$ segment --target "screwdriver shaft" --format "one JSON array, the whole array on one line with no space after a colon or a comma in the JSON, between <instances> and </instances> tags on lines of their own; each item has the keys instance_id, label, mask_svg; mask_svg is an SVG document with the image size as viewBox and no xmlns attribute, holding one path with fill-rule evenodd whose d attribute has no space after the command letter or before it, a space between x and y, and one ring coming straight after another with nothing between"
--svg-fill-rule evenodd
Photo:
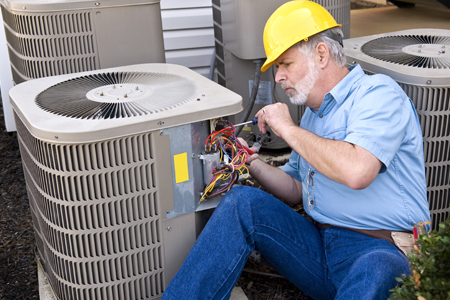
<instances>
[{"instance_id":1,"label":"screwdriver shaft","mask_svg":"<svg viewBox=\"0 0 450 300\"><path fill-rule=\"evenodd\" d=\"M253 118L252 120L245 122L233 125L235 126L233 127L236 127L246 125L252 123L254 125L258 123L258 119L257 118Z\"/></svg>"}]
</instances>

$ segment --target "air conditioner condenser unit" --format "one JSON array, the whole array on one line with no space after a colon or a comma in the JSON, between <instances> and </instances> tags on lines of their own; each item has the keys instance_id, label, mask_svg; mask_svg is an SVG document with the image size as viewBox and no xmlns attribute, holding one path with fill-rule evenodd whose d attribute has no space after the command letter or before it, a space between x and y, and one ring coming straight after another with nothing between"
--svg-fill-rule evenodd
<instances>
[{"instance_id":1,"label":"air conditioner condenser unit","mask_svg":"<svg viewBox=\"0 0 450 300\"><path fill-rule=\"evenodd\" d=\"M1 0L2 16L10 61L13 81L17 84L27 80L50 76L73 73L144 63L165 63L165 58L161 17L159 0L118 0L96 1L81 0L77 1L69 0Z\"/></svg>"},{"instance_id":2,"label":"air conditioner condenser unit","mask_svg":"<svg viewBox=\"0 0 450 300\"><path fill-rule=\"evenodd\" d=\"M10 99L14 110L19 142L39 254L55 295L60 299L159 299L168 283L181 265L211 211L220 200L199 202L201 193L205 187L201 154L210 131L210 120L237 113L242 110L242 97L185 67L167 64L143 64L29 80L10 89Z\"/></svg>"},{"instance_id":3,"label":"air conditioner condenser unit","mask_svg":"<svg viewBox=\"0 0 450 300\"><path fill-rule=\"evenodd\" d=\"M436 29L412 29L407 30L343 40L348 64L359 63L367 73L383 73L396 80L413 102L419 117L424 141L424 152L427 193L431 215L433 228L437 228L439 222L443 222L450 214L450 30Z\"/></svg>"}]
</instances>

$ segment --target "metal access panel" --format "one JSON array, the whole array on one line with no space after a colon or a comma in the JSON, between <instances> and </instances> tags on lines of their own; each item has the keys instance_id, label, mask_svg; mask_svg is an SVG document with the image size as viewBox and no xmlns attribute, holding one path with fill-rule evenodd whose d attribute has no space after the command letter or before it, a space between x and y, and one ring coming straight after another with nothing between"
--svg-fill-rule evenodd
<instances>
[{"instance_id":1,"label":"metal access panel","mask_svg":"<svg viewBox=\"0 0 450 300\"><path fill-rule=\"evenodd\" d=\"M102 1L32 1L6 0L1 2L2 13L12 73L13 81L17 84L27 80L50 76L80 72L139 63L154 63L165 62L165 56L159 0L131 1L116 0Z\"/></svg>"},{"instance_id":2,"label":"metal access panel","mask_svg":"<svg viewBox=\"0 0 450 300\"><path fill-rule=\"evenodd\" d=\"M266 57L263 45L262 38L265 24L269 17L276 9L287 1L285 0L268 1L242 0L221 0L212 2L217 5L213 5L214 20L218 25L222 34L224 47L235 55L242 59L254 59Z\"/></svg>"}]
</instances>

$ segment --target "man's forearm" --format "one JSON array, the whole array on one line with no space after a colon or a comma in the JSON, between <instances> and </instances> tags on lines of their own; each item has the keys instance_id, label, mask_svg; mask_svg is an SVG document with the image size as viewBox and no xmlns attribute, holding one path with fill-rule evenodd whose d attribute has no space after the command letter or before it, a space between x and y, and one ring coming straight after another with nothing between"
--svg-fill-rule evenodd
<instances>
[{"instance_id":1,"label":"man's forearm","mask_svg":"<svg viewBox=\"0 0 450 300\"><path fill-rule=\"evenodd\" d=\"M324 175L333 180L355 189L365 188L371 183L378 173L382 165L380 161L368 151L358 146L346 142L327 139L318 136L297 126L294 126L283 132L282 138L287 141L291 148L297 152L302 157L312 166Z\"/></svg>"},{"instance_id":2,"label":"man's forearm","mask_svg":"<svg viewBox=\"0 0 450 300\"><path fill-rule=\"evenodd\" d=\"M296 180L278 168L270 165L258 159L252 161L250 167L249 165L249 170L253 178L259 182L268 192L272 194L276 197L282 199L292 205L298 204L302 198L302 188L301 183Z\"/></svg>"}]
</instances>

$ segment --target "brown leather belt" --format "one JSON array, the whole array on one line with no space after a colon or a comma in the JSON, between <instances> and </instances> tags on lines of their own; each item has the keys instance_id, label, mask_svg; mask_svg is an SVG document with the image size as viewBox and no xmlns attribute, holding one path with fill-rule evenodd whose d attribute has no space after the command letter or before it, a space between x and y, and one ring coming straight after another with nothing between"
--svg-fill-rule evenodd
<instances>
[{"instance_id":1,"label":"brown leather belt","mask_svg":"<svg viewBox=\"0 0 450 300\"><path fill-rule=\"evenodd\" d=\"M338 226L334 226L329 224L324 224L316 222L313 223L319 228L322 229L326 229L330 227L334 227L348 230L360 233L378 239L384 239L395 245L394 240L393 240L391 235L391 231L387 230L367 230L359 229L347 228Z\"/></svg>"}]
</instances>

